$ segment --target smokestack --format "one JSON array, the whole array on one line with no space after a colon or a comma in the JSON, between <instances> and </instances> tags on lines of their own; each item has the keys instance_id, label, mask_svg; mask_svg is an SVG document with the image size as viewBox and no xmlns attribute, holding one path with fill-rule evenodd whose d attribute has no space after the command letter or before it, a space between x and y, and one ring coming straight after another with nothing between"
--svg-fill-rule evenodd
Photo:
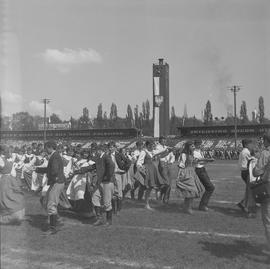
<instances>
[{"instance_id":1,"label":"smokestack","mask_svg":"<svg viewBox=\"0 0 270 269\"><path fill-rule=\"evenodd\" d=\"M157 59L159 60L159 65L163 65L163 60L165 59L162 58Z\"/></svg>"}]
</instances>

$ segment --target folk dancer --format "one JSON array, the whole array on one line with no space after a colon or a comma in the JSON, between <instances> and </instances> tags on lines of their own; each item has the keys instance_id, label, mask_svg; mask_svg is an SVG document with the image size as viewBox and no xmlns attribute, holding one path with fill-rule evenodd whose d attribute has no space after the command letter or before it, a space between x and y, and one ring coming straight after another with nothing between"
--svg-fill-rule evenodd
<instances>
[{"instance_id":1,"label":"folk dancer","mask_svg":"<svg viewBox=\"0 0 270 269\"><path fill-rule=\"evenodd\" d=\"M156 189L156 190L160 189L161 186L164 185L164 181L159 172L153 161L154 154L153 156L154 142L149 140L145 142L145 148L140 154L137 161L137 171L135 175L136 179L144 186L145 190L145 208L149 210L154 210L150 206L149 202L152 189Z\"/></svg>"},{"instance_id":2,"label":"folk dancer","mask_svg":"<svg viewBox=\"0 0 270 269\"><path fill-rule=\"evenodd\" d=\"M250 155L253 148L253 141L249 139L244 139L243 138L242 143L243 148L239 156L239 160L238 161L241 172L241 177L245 184L245 193L244 197L237 205L244 213L248 213L248 211L246 207L245 208L247 194L246 191L246 187L248 183L249 179L249 169L248 165L251 160L254 160L254 157Z\"/></svg>"},{"instance_id":3,"label":"folk dancer","mask_svg":"<svg viewBox=\"0 0 270 269\"><path fill-rule=\"evenodd\" d=\"M189 214L193 214L193 202L194 198L199 198L204 190L203 186L200 181L195 171L194 166L196 163L193 156L193 152L195 148L193 142L189 141L184 144L183 150L180 156L179 165L178 163L179 168L178 175L176 181L176 188L177 192L180 196L184 198L184 211Z\"/></svg>"},{"instance_id":4,"label":"folk dancer","mask_svg":"<svg viewBox=\"0 0 270 269\"><path fill-rule=\"evenodd\" d=\"M87 150L83 150L82 149L80 158L76 163L76 167L71 182L70 182L66 192L68 199L72 201L73 207L74 210L78 212L82 211L84 203L84 198L86 190L87 182L89 177L88 172L80 172L81 167L88 167L94 163L91 160L89 163L88 158L89 154L88 154Z\"/></svg>"},{"instance_id":5,"label":"folk dancer","mask_svg":"<svg viewBox=\"0 0 270 269\"><path fill-rule=\"evenodd\" d=\"M256 177L261 176L261 177L264 182L268 182L269 185L270 183L270 131L263 136L263 141L265 149L262 151L260 156L254 169L253 170L253 175ZM263 224L265 229L265 233L267 242L266 250L265 248L263 251L266 255L270 256L270 198L266 198L261 205L262 219Z\"/></svg>"},{"instance_id":6,"label":"folk dancer","mask_svg":"<svg viewBox=\"0 0 270 269\"><path fill-rule=\"evenodd\" d=\"M8 149L5 145L0 145L0 224L19 224L23 221L25 214L24 194L21 189L21 185L15 177L11 175L11 172L13 164L9 156Z\"/></svg>"},{"instance_id":7,"label":"folk dancer","mask_svg":"<svg viewBox=\"0 0 270 269\"><path fill-rule=\"evenodd\" d=\"M34 191L40 191L42 188L47 182L46 174L36 173L38 172L34 171L32 173L31 190ZM47 156L45 151L41 151L39 156L36 157L36 160L35 167L47 167L48 163L48 161Z\"/></svg>"},{"instance_id":8,"label":"folk dancer","mask_svg":"<svg viewBox=\"0 0 270 269\"><path fill-rule=\"evenodd\" d=\"M115 189L113 203L113 211L115 214L119 214L121 210L122 207L123 191L125 187L124 178L129 168L129 160L123 153L123 151L118 151L114 142L110 142L109 144L109 148L111 156L112 161L114 162L115 170L114 172L115 176Z\"/></svg>"},{"instance_id":9,"label":"folk dancer","mask_svg":"<svg viewBox=\"0 0 270 269\"><path fill-rule=\"evenodd\" d=\"M158 192L157 198L159 199L163 199L163 203L168 203L171 189L171 177L170 172L171 166L175 161L175 157L171 149L169 149L166 145L166 140L164 136L159 137L159 143L157 144L155 149L153 153L155 154L153 155L159 155L158 166L159 172L161 175L165 183L161 190L160 195Z\"/></svg>"},{"instance_id":10,"label":"folk dancer","mask_svg":"<svg viewBox=\"0 0 270 269\"><path fill-rule=\"evenodd\" d=\"M138 140L136 143L136 148L133 153L131 157L132 157L132 162L131 169L133 169L130 174L133 176L131 176L134 181L132 186L130 194L131 194L131 199L135 200L135 192L137 188L139 188L138 193L138 200L142 200L144 192L144 185L135 177L137 170L137 162L140 155L144 148L144 144L142 140Z\"/></svg>"},{"instance_id":11,"label":"folk dancer","mask_svg":"<svg viewBox=\"0 0 270 269\"><path fill-rule=\"evenodd\" d=\"M195 148L193 152L193 156L196 162L195 167L195 171L200 181L204 187L205 191L201 199L199 206L199 210L204 211L208 211L208 204L211 197L215 189L215 188L209 177L207 172L205 168L205 164L214 160L212 159L204 158L204 157L201 150L202 141L200 140L195 140L194 143Z\"/></svg>"},{"instance_id":12,"label":"folk dancer","mask_svg":"<svg viewBox=\"0 0 270 269\"><path fill-rule=\"evenodd\" d=\"M34 170L34 166L36 162L36 157L32 152L32 151L31 147L28 147L26 153L22 158L22 163L23 163L21 175L21 179L24 179L29 190L31 190L32 173Z\"/></svg>"},{"instance_id":13,"label":"folk dancer","mask_svg":"<svg viewBox=\"0 0 270 269\"><path fill-rule=\"evenodd\" d=\"M49 228L45 235L49 235L54 234L58 231L57 226L57 216L58 214L57 207L59 203L61 193L64 189L66 179L64 175L63 168L63 163L60 154L56 151L57 147L56 143L53 141L47 141L44 146L46 151L49 156L48 165L46 168L36 168L36 172L41 173L46 173L48 181L47 183L49 188L46 194L46 205L47 213L49 217Z\"/></svg>"},{"instance_id":14,"label":"folk dancer","mask_svg":"<svg viewBox=\"0 0 270 269\"><path fill-rule=\"evenodd\" d=\"M107 145L98 145L97 148L96 171L97 173L97 182L95 187L93 191L92 200L96 215L96 222L92 225L96 226L103 225L102 212L102 205L106 213L106 220L105 225L108 226L112 225L112 201L114 190L114 183L115 179L114 176L115 166L113 162L109 153Z\"/></svg>"}]
</instances>

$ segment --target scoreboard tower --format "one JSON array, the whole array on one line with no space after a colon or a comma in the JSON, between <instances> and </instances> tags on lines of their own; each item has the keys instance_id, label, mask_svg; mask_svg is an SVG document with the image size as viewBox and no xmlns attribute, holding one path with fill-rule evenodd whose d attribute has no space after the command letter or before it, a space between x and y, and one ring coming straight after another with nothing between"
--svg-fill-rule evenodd
<instances>
[{"instance_id":1,"label":"scoreboard tower","mask_svg":"<svg viewBox=\"0 0 270 269\"><path fill-rule=\"evenodd\" d=\"M170 127L169 123L170 119L169 92L169 66L161 57L158 64L153 64L153 107L154 129L154 137L165 136L169 134Z\"/></svg>"}]
</instances>

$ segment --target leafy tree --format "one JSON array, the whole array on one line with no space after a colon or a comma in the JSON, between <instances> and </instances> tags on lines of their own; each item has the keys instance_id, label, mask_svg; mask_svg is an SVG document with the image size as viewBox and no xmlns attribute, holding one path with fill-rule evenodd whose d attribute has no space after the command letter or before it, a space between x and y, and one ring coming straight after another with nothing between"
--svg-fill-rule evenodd
<instances>
[{"instance_id":1,"label":"leafy tree","mask_svg":"<svg viewBox=\"0 0 270 269\"><path fill-rule=\"evenodd\" d=\"M264 109L264 100L262 96L260 96L258 101L259 103L259 122L262 123L264 122L264 114L265 116Z\"/></svg>"},{"instance_id":2,"label":"leafy tree","mask_svg":"<svg viewBox=\"0 0 270 269\"><path fill-rule=\"evenodd\" d=\"M55 124L62 123L62 121L58 115L54 113L50 116L50 123Z\"/></svg>"},{"instance_id":3,"label":"leafy tree","mask_svg":"<svg viewBox=\"0 0 270 269\"><path fill-rule=\"evenodd\" d=\"M146 121L149 121L150 119L150 103L148 99L147 99L145 104L146 112Z\"/></svg>"},{"instance_id":4,"label":"leafy tree","mask_svg":"<svg viewBox=\"0 0 270 269\"><path fill-rule=\"evenodd\" d=\"M170 134L175 134L177 129L177 119L176 117L175 110L174 106L171 107L171 111L170 126Z\"/></svg>"},{"instance_id":5,"label":"leafy tree","mask_svg":"<svg viewBox=\"0 0 270 269\"><path fill-rule=\"evenodd\" d=\"M27 112L19 112L14 114L13 113L12 120L12 130L25 131L29 130L33 130L35 129L34 125L34 121L33 116L32 116Z\"/></svg>"},{"instance_id":6,"label":"leafy tree","mask_svg":"<svg viewBox=\"0 0 270 269\"><path fill-rule=\"evenodd\" d=\"M244 102L243 100L240 108L240 118L241 120L244 124L248 122L247 109L245 100Z\"/></svg>"},{"instance_id":7,"label":"leafy tree","mask_svg":"<svg viewBox=\"0 0 270 269\"><path fill-rule=\"evenodd\" d=\"M126 119L126 123L127 127L132 127L133 123L133 112L131 107L130 104L128 104L127 109Z\"/></svg>"},{"instance_id":8,"label":"leafy tree","mask_svg":"<svg viewBox=\"0 0 270 269\"><path fill-rule=\"evenodd\" d=\"M97 116L97 120L99 121L103 119L103 113L102 104L101 102L98 106Z\"/></svg>"},{"instance_id":9,"label":"leafy tree","mask_svg":"<svg viewBox=\"0 0 270 269\"><path fill-rule=\"evenodd\" d=\"M118 116L117 113L117 107L115 103L112 103L111 107L110 116L110 120L116 120Z\"/></svg>"},{"instance_id":10,"label":"leafy tree","mask_svg":"<svg viewBox=\"0 0 270 269\"><path fill-rule=\"evenodd\" d=\"M144 101L142 104L142 112L143 120L147 119L146 118L146 105Z\"/></svg>"},{"instance_id":11,"label":"leafy tree","mask_svg":"<svg viewBox=\"0 0 270 269\"><path fill-rule=\"evenodd\" d=\"M207 125L212 122L213 118L213 116L211 110L211 102L208 100L206 104L206 106L204 112L204 121L206 125Z\"/></svg>"},{"instance_id":12,"label":"leafy tree","mask_svg":"<svg viewBox=\"0 0 270 269\"><path fill-rule=\"evenodd\" d=\"M134 115L135 123L135 127L137 127L138 129L139 125L139 108L137 104L134 109Z\"/></svg>"}]
</instances>

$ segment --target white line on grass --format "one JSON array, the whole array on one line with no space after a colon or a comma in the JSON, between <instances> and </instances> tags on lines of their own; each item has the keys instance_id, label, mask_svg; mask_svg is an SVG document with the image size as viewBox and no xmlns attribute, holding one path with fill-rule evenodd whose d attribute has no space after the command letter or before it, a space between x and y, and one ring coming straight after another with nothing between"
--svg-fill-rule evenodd
<instances>
[{"instance_id":1,"label":"white line on grass","mask_svg":"<svg viewBox=\"0 0 270 269\"><path fill-rule=\"evenodd\" d=\"M173 234L186 235L203 236L218 237L226 238L241 239L260 238L264 236L260 236L245 234L240 234L222 233L211 231L212 232L198 231L191 231L174 229L162 228L158 228L139 226L119 225L113 225L112 228L129 229L139 230L143 231L158 232L169 233ZM64 222L69 225L84 226L89 224L85 224L74 222Z\"/></svg>"},{"instance_id":2,"label":"white line on grass","mask_svg":"<svg viewBox=\"0 0 270 269\"><path fill-rule=\"evenodd\" d=\"M236 234L226 233L228 234L223 233L213 232L193 231L189 231L173 229L155 228L150 227L146 227L126 226L118 225L114 227L116 227L130 229L137 229L146 231L161 232L177 234L182 235L189 235L206 236L223 237L228 238L243 239L247 239L252 238L257 236Z\"/></svg>"},{"instance_id":3,"label":"white line on grass","mask_svg":"<svg viewBox=\"0 0 270 269\"><path fill-rule=\"evenodd\" d=\"M83 261L89 264L96 264L103 263L111 265L121 266L125 266L133 268L148 268L152 269L153 268L172 269L175 267L171 266L160 266L147 262L143 262L141 263L124 259L117 258L111 258L100 256L87 256L71 253L73 254L62 253L57 251L56 253L46 252L43 250L42 252L34 250L17 248L9 248L9 252L24 255L32 255L37 258L40 255L44 257L48 260L53 258L57 260L61 259L61 261L65 261L68 266L67 268L72 268L70 263L74 263L77 264ZM25 259L14 256L14 260L13 265L18 264L19 259L20 260L25 262L29 261L29 256ZM12 262L10 258L4 255L3 256L3 261ZM34 264L32 263L36 262L32 259L30 264ZM58 267L53 266L52 268L58 269ZM44 262L41 264L46 265L47 262ZM75 267L78 268L85 268L85 266L81 267ZM55 261L55 265L60 262ZM51 260L49 264L52 264ZM40 260L38 264L40 265ZM67 267L60 267L65 268Z\"/></svg>"},{"instance_id":4,"label":"white line on grass","mask_svg":"<svg viewBox=\"0 0 270 269\"><path fill-rule=\"evenodd\" d=\"M219 200L211 200L211 203L226 204L227 204L238 205L236 204L240 201L236 202L238 201L233 201ZM170 199L171 202L175 202L183 200L184 199L178 198L180 199Z\"/></svg>"}]
</instances>

